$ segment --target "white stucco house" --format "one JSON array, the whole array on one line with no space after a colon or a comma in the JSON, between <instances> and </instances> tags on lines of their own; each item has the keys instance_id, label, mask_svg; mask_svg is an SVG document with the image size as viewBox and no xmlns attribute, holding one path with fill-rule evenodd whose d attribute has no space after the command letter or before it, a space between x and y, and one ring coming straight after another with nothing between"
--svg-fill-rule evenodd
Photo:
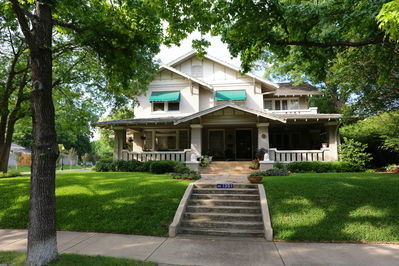
<instances>
[{"instance_id":1,"label":"white stucco house","mask_svg":"<svg viewBox=\"0 0 399 266\"><path fill-rule=\"evenodd\" d=\"M337 160L338 131L340 114L319 114L316 107L308 107L308 98L322 93L308 84L294 86L289 83L274 83L249 73L241 75L238 68L216 58L207 55L201 59L193 51L159 68L156 78L151 82L146 94L138 97L139 104L133 109L136 118L101 122L94 124L101 128L113 129L115 133L114 159L134 160L161 160L168 159L186 162L191 160L193 154L197 156L206 154L213 155L213 159L252 160L258 147L269 150L269 160L287 162L294 161L330 161Z\"/></svg>"}]
</instances>

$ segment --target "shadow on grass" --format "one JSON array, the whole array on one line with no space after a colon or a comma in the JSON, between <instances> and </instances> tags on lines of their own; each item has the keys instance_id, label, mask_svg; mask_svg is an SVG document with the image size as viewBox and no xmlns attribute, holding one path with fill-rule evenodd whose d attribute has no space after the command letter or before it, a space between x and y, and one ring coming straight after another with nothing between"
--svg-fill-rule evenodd
<instances>
[{"instance_id":1,"label":"shadow on grass","mask_svg":"<svg viewBox=\"0 0 399 266\"><path fill-rule=\"evenodd\" d=\"M354 241L399 241L399 175L387 174L352 173L341 173L315 174L296 174L285 177L269 177L264 180L275 235L275 239L294 240L327 241L339 240Z\"/></svg>"},{"instance_id":2,"label":"shadow on grass","mask_svg":"<svg viewBox=\"0 0 399 266\"><path fill-rule=\"evenodd\" d=\"M168 175L154 175L146 173L65 173L57 175L57 226L59 230L93 231L150 235L166 235L171 221L183 194L189 182L174 180ZM13 180L0 180L0 215L0 228L26 228L28 221L28 208L29 178L20 178Z\"/></svg>"}]
</instances>

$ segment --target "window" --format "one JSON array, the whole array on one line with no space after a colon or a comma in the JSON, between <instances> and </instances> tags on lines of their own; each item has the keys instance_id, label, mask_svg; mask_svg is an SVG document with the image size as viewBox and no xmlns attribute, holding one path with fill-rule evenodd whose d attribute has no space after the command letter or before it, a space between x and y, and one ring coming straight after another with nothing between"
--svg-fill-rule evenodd
<instances>
[{"instance_id":1,"label":"window","mask_svg":"<svg viewBox=\"0 0 399 266\"><path fill-rule=\"evenodd\" d=\"M181 102L168 102L168 111L179 111L180 103Z\"/></svg>"},{"instance_id":2,"label":"window","mask_svg":"<svg viewBox=\"0 0 399 266\"><path fill-rule=\"evenodd\" d=\"M165 109L165 103L163 102L154 102L153 105L153 109L154 113L156 111L164 111Z\"/></svg>"},{"instance_id":3,"label":"window","mask_svg":"<svg viewBox=\"0 0 399 266\"><path fill-rule=\"evenodd\" d=\"M299 100L297 99L291 99L290 101L290 105L289 109L292 110L300 109L299 108Z\"/></svg>"},{"instance_id":4,"label":"window","mask_svg":"<svg viewBox=\"0 0 399 266\"><path fill-rule=\"evenodd\" d=\"M152 137L153 136L152 133L154 132L150 131L144 131L144 150L152 150L152 142L153 144Z\"/></svg>"},{"instance_id":5,"label":"window","mask_svg":"<svg viewBox=\"0 0 399 266\"><path fill-rule=\"evenodd\" d=\"M265 98L264 101L264 109L273 110L295 110L300 109L299 104L299 100L298 98L286 99L288 98L282 99L275 99Z\"/></svg>"},{"instance_id":6,"label":"window","mask_svg":"<svg viewBox=\"0 0 399 266\"><path fill-rule=\"evenodd\" d=\"M271 100L264 100L264 109L272 110L273 108L273 101Z\"/></svg>"},{"instance_id":7,"label":"window","mask_svg":"<svg viewBox=\"0 0 399 266\"><path fill-rule=\"evenodd\" d=\"M188 149L190 144L189 143L189 135L187 130L180 130L179 133L179 150Z\"/></svg>"}]
</instances>

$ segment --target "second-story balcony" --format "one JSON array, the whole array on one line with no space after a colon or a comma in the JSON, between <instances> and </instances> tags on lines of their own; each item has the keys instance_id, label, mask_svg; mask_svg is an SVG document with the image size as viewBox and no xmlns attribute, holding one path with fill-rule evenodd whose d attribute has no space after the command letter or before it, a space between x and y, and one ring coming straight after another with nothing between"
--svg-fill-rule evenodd
<instances>
[{"instance_id":1,"label":"second-story balcony","mask_svg":"<svg viewBox=\"0 0 399 266\"><path fill-rule=\"evenodd\" d=\"M264 109L265 112L268 112L278 114L317 114L318 112L318 108L316 107L310 107L307 109L298 109L280 110L274 110Z\"/></svg>"}]
</instances>

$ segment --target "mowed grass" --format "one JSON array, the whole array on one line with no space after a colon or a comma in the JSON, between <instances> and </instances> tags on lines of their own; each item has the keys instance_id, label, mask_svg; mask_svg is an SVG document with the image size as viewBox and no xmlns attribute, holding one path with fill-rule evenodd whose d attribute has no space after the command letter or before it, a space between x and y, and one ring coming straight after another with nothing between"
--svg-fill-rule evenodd
<instances>
[{"instance_id":1,"label":"mowed grass","mask_svg":"<svg viewBox=\"0 0 399 266\"><path fill-rule=\"evenodd\" d=\"M271 216L275 239L279 240L322 241L368 241L399 242L399 174L355 173L306 173L287 176L266 177L263 181L267 195Z\"/></svg>"},{"instance_id":2,"label":"mowed grass","mask_svg":"<svg viewBox=\"0 0 399 266\"><path fill-rule=\"evenodd\" d=\"M117 265L123 266L127 265L134 266L155 266L156 264L151 262L147 262L129 259L121 258L117 258L101 256L91 256L72 254L60 254L58 259L47 265L68 266L73 266L102 265L106 266L107 265L112 266ZM8 252L0 251L0 265L14 265L19 266L25 265L26 254L21 252Z\"/></svg>"},{"instance_id":3,"label":"mowed grass","mask_svg":"<svg viewBox=\"0 0 399 266\"><path fill-rule=\"evenodd\" d=\"M158 175L146 173L114 173L78 172L57 174L56 185L57 207L57 230L91 231L163 236L167 235L169 225L173 219L176 210L189 181L174 180L168 175ZM0 228L27 228L28 223L29 195L29 176L13 178L0 179Z\"/></svg>"}]
</instances>

